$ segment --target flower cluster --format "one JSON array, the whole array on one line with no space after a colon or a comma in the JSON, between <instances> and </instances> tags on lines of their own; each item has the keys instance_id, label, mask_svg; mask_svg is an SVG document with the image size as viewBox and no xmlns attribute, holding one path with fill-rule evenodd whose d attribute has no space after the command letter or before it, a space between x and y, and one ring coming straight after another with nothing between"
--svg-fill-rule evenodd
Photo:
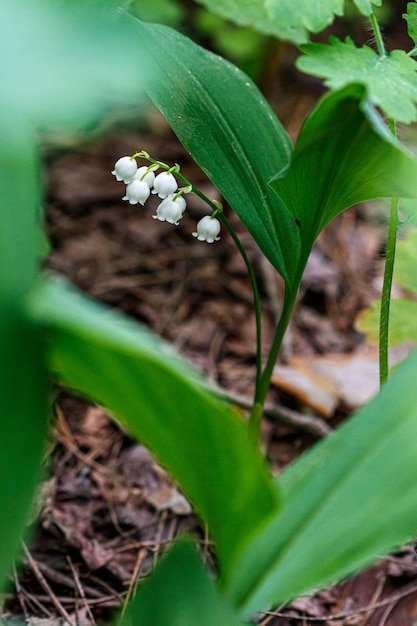
<instances>
[{"instance_id":1,"label":"flower cluster","mask_svg":"<svg viewBox=\"0 0 417 626\"><path fill-rule=\"evenodd\" d=\"M192 191L191 185L179 189L175 175L179 170L178 166L171 168L150 158L145 152L131 156L125 156L118 159L112 172L117 181L123 181L126 185L126 192L122 199L133 205L138 204L144 205L152 193L162 199L156 210L156 214L151 217L155 219L178 225L186 209L186 201L183 195ZM220 223L215 214L203 217L197 224L196 231L191 234L199 240L211 243L219 240ZM136 160L140 155L152 162L149 166L138 167ZM164 169L161 173L154 175L158 169ZM182 180L186 180L181 176Z\"/></svg>"}]
</instances>

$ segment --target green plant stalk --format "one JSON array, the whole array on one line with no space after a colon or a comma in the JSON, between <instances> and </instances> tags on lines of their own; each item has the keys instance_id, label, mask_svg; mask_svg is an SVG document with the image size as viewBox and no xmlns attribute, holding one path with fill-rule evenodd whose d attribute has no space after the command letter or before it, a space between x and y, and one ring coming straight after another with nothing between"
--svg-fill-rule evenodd
<instances>
[{"instance_id":1,"label":"green plant stalk","mask_svg":"<svg viewBox=\"0 0 417 626\"><path fill-rule=\"evenodd\" d=\"M239 251L247 269L251 285L254 304L256 331L256 374L255 389L258 389L260 383L262 371L262 332L261 311L259 293L257 284L253 269L245 250L240 241L235 231L223 213L222 212L218 214L219 219L228 231Z\"/></svg>"},{"instance_id":2,"label":"green plant stalk","mask_svg":"<svg viewBox=\"0 0 417 626\"><path fill-rule=\"evenodd\" d=\"M295 303L297 290L291 291L287 288L285 294L283 307L265 367L260 378L259 383L256 390L253 408L249 420L249 431L253 441L258 443L264 406L273 371L282 343Z\"/></svg>"},{"instance_id":3,"label":"green plant stalk","mask_svg":"<svg viewBox=\"0 0 417 626\"><path fill-rule=\"evenodd\" d=\"M387 56L387 54L381 31L376 17L373 11L369 17L371 25L375 38L375 42L378 53L381 57Z\"/></svg>"},{"instance_id":4,"label":"green plant stalk","mask_svg":"<svg viewBox=\"0 0 417 626\"><path fill-rule=\"evenodd\" d=\"M388 352L389 340L389 324L390 306L393 277L393 270L395 258L396 245L398 222L398 216L399 200L396 198L392 198L390 204L390 213L384 272L380 315L379 338L379 359L380 381L381 387L386 381L389 374L389 356Z\"/></svg>"},{"instance_id":5,"label":"green plant stalk","mask_svg":"<svg viewBox=\"0 0 417 626\"><path fill-rule=\"evenodd\" d=\"M389 356L388 352L389 340L389 327L390 307L396 246L398 223L398 218L399 202L398 198L392 198L390 202L390 212L383 283L381 301L379 333L379 367L380 387L384 384L388 378L389 372ZM380 28L374 13L370 16L371 25L375 36L376 45L379 55L384 58L387 55ZM397 131L395 121L389 118L388 123L389 129L396 139Z\"/></svg>"},{"instance_id":6,"label":"green plant stalk","mask_svg":"<svg viewBox=\"0 0 417 626\"><path fill-rule=\"evenodd\" d=\"M191 187L191 191L203 200L215 211L217 216L232 238L240 253L245 264L248 274L250 280L254 304L256 329L256 371L255 390L259 387L262 369L262 333L261 312L259 292L254 272L245 250L232 226L222 211L219 211L219 206L211 200L203 193L178 172L176 172L176 176L185 184Z\"/></svg>"},{"instance_id":7,"label":"green plant stalk","mask_svg":"<svg viewBox=\"0 0 417 626\"><path fill-rule=\"evenodd\" d=\"M255 389L259 388L262 371L262 332L261 311L259 293L255 275L251 264L245 250L232 226L218 205L209 198L182 175L179 171L179 165L173 168L162 162L155 160L146 153L138 152L132 158L136 157L145 158L155 165L168 171L174 171L176 177L183 182L186 186L190 188L190 192L194 193L213 209L213 210L232 238L241 255L246 267L251 285L254 304L256 331L256 370Z\"/></svg>"}]
</instances>

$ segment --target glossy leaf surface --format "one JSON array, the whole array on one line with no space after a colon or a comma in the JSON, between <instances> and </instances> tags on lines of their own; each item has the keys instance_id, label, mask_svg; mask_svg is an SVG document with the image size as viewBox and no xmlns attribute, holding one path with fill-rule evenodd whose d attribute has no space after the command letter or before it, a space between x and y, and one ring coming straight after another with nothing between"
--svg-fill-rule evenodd
<instances>
[{"instance_id":1,"label":"glossy leaf surface","mask_svg":"<svg viewBox=\"0 0 417 626\"><path fill-rule=\"evenodd\" d=\"M299 252L299 236L293 218L268 186L269 179L289 165L292 146L288 136L266 101L251 80L237 68L219 57L196 45L192 41L169 28L136 21L138 36L146 43L151 71L146 83L146 89L185 147L227 200L273 265L287 279L294 271L294 264ZM287 255L284 261L281 246L283 241L293 249L293 255Z\"/></svg>"},{"instance_id":2,"label":"glossy leaf surface","mask_svg":"<svg viewBox=\"0 0 417 626\"><path fill-rule=\"evenodd\" d=\"M230 604L219 592L212 577L208 575L194 546L183 540L179 540L168 554L164 556L152 574L139 590L135 598L130 603L123 617L117 622L117 626L135 626L141 624L149 626L203 626L243 626Z\"/></svg>"},{"instance_id":3,"label":"glossy leaf surface","mask_svg":"<svg viewBox=\"0 0 417 626\"><path fill-rule=\"evenodd\" d=\"M298 225L301 241L301 254L298 260L297 274L300 279L314 241L322 229L343 210L362 201L386 197L412 197L417 195L417 161L396 142L374 109L365 98L364 87L353 85L342 90L328 94L321 100L305 122L299 134L291 165L284 175L275 178L270 184L292 214ZM291 255L291 247L283 247L283 253Z\"/></svg>"},{"instance_id":4,"label":"glossy leaf surface","mask_svg":"<svg viewBox=\"0 0 417 626\"><path fill-rule=\"evenodd\" d=\"M417 351L397 369L374 400L330 436L296 461L277 479L276 484L282 494L282 507L280 512L256 538L225 580L225 587L245 614L251 614L262 607L280 603L317 588L322 587L370 563L398 545L410 540L417 527L417 484L415 478L417 471L417 405L415 401L415 382L417 374Z\"/></svg>"},{"instance_id":5,"label":"glossy leaf surface","mask_svg":"<svg viewBox=\"0 0 417 626\"><path fill-rule=\"evenodd\" d=\"M49 338L48 355L50 366L64 383L111 410L135 436L155 454L178 482L209 527L217 546L221 564L231 559L252 534L277 507L278 496L271 484L262 460L249 438L246 426L233 411L210 394L185 360L180 358L169 345L157 340L150 332L119 314L111 313L105 308L58 284L50 282L38 288L33 297L31 309L33 315L46 330Z\"/></svg>"}]
</instances>

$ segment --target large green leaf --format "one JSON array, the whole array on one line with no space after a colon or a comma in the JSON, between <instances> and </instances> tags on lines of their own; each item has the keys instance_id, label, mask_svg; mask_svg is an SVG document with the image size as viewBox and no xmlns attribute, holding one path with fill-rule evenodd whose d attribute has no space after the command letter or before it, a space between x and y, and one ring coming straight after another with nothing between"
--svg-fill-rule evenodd
<instances>
[{"instance_id":1,"label":"large green leaf","mask_svg":"<svg viewBox=\"0 0 417 626\"><path fill-rule=\"evenodd\" d=\"M344 43L335 37L330 37L329 44L307 44L301 47L303 55L297 59L297 67L306 73L325 78L325 85L334 90L339 89L352 83L363 84L366 88L370 102L381 109L388 117L400 122L409 123L416 120L417 116L415 103L417 102L417 62L401 50L394 50L383 58L367 45L358 48L349 37Z\"/></svg>"},{"instance_id":2,"label":"large green leaf","mask_svg":"<svg viewBox=\"0 0 417 626\"><path fill-rule=\"evenodd\" d=\"M249 614L266 606L279 603L332 582L371 562L396 546L410 539L417 528L417 405L415 401L415 384L417 373L417 351L396 370L377 397L333 434L295 462L275 481L282 495L282 506L280 512L256 538L225 579L224 586L245 614Z\"/></svg>"},{"instance_id":3,"label":"large green leaf","mask_svg":"<svg viewBox=\"0 0 417 626\"><path fill-rule=\"evenodd\" d=\"M31 285L37 270L37 262L39 225L37 221L39 191L36 153L22 125L15 128L3 126L0 120L2 140L0 154L0 343L0 404L1 408L0 435L0 592L23 533L39 473L47 424L47 379L38 338L32 326L24 314L22 302Z\"/></svg>"},{"instance_id":4,"label":"large green leaf","mask_svg":"<svg viewBox=\"0 0 417 626\"><path fill-rule=\"evenodd\" d=\"M128 16L116 10L114 0L72 0L68 2L60 0L3 0L1 4L0 35L0 115L10 115L10 124L17 123L19 119L30 119L35 126L68 123L84 124L93 120L99 114L118 104L137 99L141 92L141 79L147 68L141 62L141 44Z\"/></svg>"},{"instance_id":5,"label":"large green leaf","mask_svg":"<svg viewBox=\"0 0 417 626\"><path fill-rule=\"evenodd\" d=\"M165 27L137 22L138 31L147 45L152 71L146 85L149 94L163 113L186 148L223 194L292 291L296 289L313 243L321 229L340 212L356 203L373 198L417 195L417 164L392 137L365 95L365 87L353 85L325 97L307 119L302 129L289 167L290 149L288 137L262 97L249 80L238 70L218 57L202 49L183 36ZM273 178L272 186L279 198L275 201L265 183Z\"/></svg>"},{"instance_id":6,"label":"large green leaf","mask_svg":"<svg viewBox=\"0 0 417 626\"><path fill-rule=\"evenodd\" d=\"M97 304L91 302L59 284L49 282L39 287L32 299L31 310L34 317L45 327L49 341L47 345L50 366L64 383L107 407L121 420L131 433L149 447L177 480L208 525L217 545L221 566L228 562L277 506L277 494L273 489L260 456L250 440L246 426L237 415L208 392L189 365L168 345L156 340L147 330Z\"/></svg>"},{"instance_id":7,"label":"large green leaf","mask_svg":"<svg viewBox=\"0 0 417 626\"><path fill-rule=\"evenodd\" d=\"M301 254L298 260L297 281L300 278L314 241L320 232L331 220L348 207L363 201L386 197L417 197L417 162L392 136L373 107L366 98L364 88L359 85L352 85L339 91L328 94L323 98L306 120L299 134L290 168L283 175L279 175L271 181L271 185L292 214L298 225L301 239ZM283 254L292 255L291 248L282 241Z\"/></svg>"},{"instance_id":8,"label":"large green leaf","mask_svg":"<svg viewBox=\"0 0 417 626\"><path fill-rule=\"evenodd\" d=\"M148 51L147 62L151 70L146 82L146 88L154 102L162 112L185 147L217 187L251 233L267 257L285 279L293 273L299 249L299 237L293 218L267 185L269 179L289 165L291 150L291 141L264 98L249 78L228 62L196 45L189 39L166 27L136 21L137 30ZM281 247L283 241L292 248L293 254L283 258Z\"/></svg>"},{"instance_id":9,"label":"large green leaf","mask_svg":"<svg viewBox=\"0 0 417 626\"><path fill-rule=\"evenodd\" d=\"M190 542L182 540L177 542L173 549L164 557L150 577L144 583L120 620L116 622L117 626L135 626L139 625L154 626L206 626L243 626L228 600L220 594L212 577L207 574L195 549Z\"/></svg>"},{"instance_id":10,"label":"large green leaf","mask_svg":"<svg viewBox=\"0 0 417 626\"><path fill-rule=\"evenodd\" d=\"M307 41L309 32L317 33L327 27L333 20L336 15L344 15L344 0L324 0L320 1L302 0L198 0L198 2L214 13L239 25L254 27L261 32L270 35L299 44ZM372 5L380 6L383 0L354 0L359 11L365 15L370 15L372 11Z\"/></svg>"}]
</instances>

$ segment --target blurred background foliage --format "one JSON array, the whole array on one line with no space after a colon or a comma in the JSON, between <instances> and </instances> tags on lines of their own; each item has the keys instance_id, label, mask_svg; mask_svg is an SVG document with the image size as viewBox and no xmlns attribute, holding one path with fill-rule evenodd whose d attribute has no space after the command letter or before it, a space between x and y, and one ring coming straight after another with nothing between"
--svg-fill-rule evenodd
<instances>
[{"instance_id":1,"label":"blurred background foliage","mask_svg":"<svg viewBox=\"0 0 417 626\"><path fill-rule=\"evenodd\" d=\"M253 29L241 27L219 17L192 0L156 0L146 3L141 0L125 0L123 5L130 13L144 21L160 23L170 26L189 36L195 41L226 58L237 65L262 87L267 85L269 81L267 75L279 66L279 61L283 47L291 44L282 43ZM358 45L370 42L371 35L365 18L359 14L352 0L346 0L344 18L339 18L325 31L312 38L315 40L326 41L330 32L342 38L350 35ZM401 16L406 10L407 0L385 0L382 7L376 7L375 11L381 27L388 32L392 29L396 29L401 21L404 25L404 31L406 35L406 28Z\"/></svg>"}]
</instances>

